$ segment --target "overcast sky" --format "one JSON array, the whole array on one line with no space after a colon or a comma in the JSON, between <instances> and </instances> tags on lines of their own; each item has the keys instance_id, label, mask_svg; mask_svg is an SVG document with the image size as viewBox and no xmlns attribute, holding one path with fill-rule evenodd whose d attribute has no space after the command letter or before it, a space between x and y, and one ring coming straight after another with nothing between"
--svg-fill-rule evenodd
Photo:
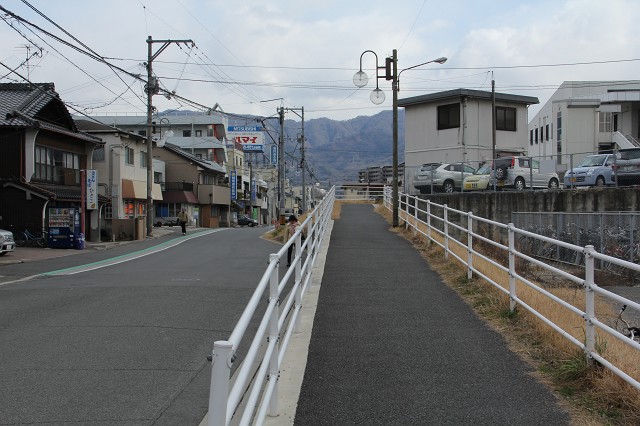
<instances>
[{"instance_id":1,"label":"overcast sky","mask_svg":"<svg viewBox=\"0 0 640 426\"><path fill-rule=\"evenodd\" d=\"M431 64L401 73L400 98L459 88L491 90L492 71L498 92L538 97L542 105L564 80L626 80L639 79L640 51L637 32L640 19L640 0L528 0L451 0L447 1L407 0L327 0L319 1L297 0L112 0L108 1L42 0L1 0L0 5L24 19L86 51L82 46L46 19L51 20L110 63L146 79L147 36L157 40L192 39L196 48L171 44L153 61L153 68L163 87L189 100L212 107L217 103L227 113L273 116L280 105L291 108L305 107L305 119L324 117L343 120L391 108L391 84L379 79L380 88L386 92L386 101L377 107L368 100L376 78L371 78L367 87L357 90L351 81L365 49L376 51L380 65L397 48L400 70L443 56L449 57L445 65ZM144 86L134 78L82 54L27 24L22 24L4 13L0 28L0 74L2 82L25 81L5 66L34 82L53 82L64 101L86 114L146 114ZM196 109L185 102L156 95L153 104L160 109ZM375 56L367 52L363 57L363 67L370 76L375 75ZM154 53L163 45L153 43ZM530 117L538 110L532 106Z\"/></svg>"}]
</instances>

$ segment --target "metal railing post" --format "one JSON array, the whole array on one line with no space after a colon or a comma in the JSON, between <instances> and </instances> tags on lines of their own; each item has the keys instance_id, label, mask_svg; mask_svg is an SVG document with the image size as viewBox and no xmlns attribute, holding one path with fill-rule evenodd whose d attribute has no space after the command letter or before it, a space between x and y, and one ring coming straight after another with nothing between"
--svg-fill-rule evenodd
<instances>
[{"instance_id":1,"label":"metal railing post","mask_svg":"<svg viewBox=\"0 0 640 426\"><path fill-rule=\"evenodd\" d=\"M467 230L467 247L468 251L467 256L467 277L470 281L473 276L473 213L468 211Z\"/></svg>"},{"instance_id":2,"label":"metal railing post","mask_svg":"<svg viewBox=\"0 0 640 426\"><path fill-rule=\"evenodd\" d=\"M585 280L584 284L585 290L585 336L586 340L585 345L585 355L589 366L594 366L594 361L592 355L595 350L595 343L596 337L595 326L592 320L595 316L595 294L593 290L594 280L594 259L592 252L595 250L593 245L587 245L585 248Z\"/></svg>"},{"instance_id":3,"label":"metal railing post","mask_svg":"<svg viewBox=\"0 0 640 426\"><path fill-rule=\"evenodd\" d=\"M409 230L409 205L410 195L408 194L404 194L405 203L404 204L405 210L404 214L405 230Z\"/></svg>"},{"instance_id":4,"label":"metal railing post","mask_svg":"<svg viewBox=\"0 0 640 426\"><path fill-rule=\"evenodd\" d=\"M208 418L208 426L222 426L226 425L227 409L227 404L229 392L229 382L232 363L233 351L233 344L227 341L215 341L212 356L212 370L210 392Z\"/></svg>"},{"instance_id":5,"label":"metal railing post","mask_svg":"<svg viewBox=\"0 0 640 426\"><path fill-rule=\"evenodd\" d=\"M517 305L516 300L517 296L516 289L516 281L515 277L516 273L515 268L515 234L514 229L515 225L512 223L508 223L508 250L509 280L510 312L514 312Z\"/></svg>"},{"instance_id":6,"label":"metal railing post","mask_svg":"<svg viewBox=\"0 0 640 426\"><path fill-rule=\"evenodd\" d=\"M432 241L431 226L431 201L427 199L427 230L428 242L428 246L430 246Z\"/></svg>"},{"instance_id":7,"label":"metal railing post","mask_svg":"<svg viewBox=\"0 0 640 426\"><path fill-rule=\"evenodd\" d=\"M297 260L295 267L295 284L297 287L295 294L295 307L301 307L302 303L302 292L301 285L302 287L301 279L302 275L301 270L302 259L301 252L301 233L296 237L295 248L295 257ZM301 332L301 323L300 316L299 314L294 327L294 332Z\"/></svg>"},{"instance_id":8,"label":"metal railing post","mask_svg":"<svg viewBox=\"0 0 640 426\"><path fill-rule=\"evenodd\" d=\"M414 237L417 233L418 231L418 199L419 201L418 196L415 196L414 199L414 228L413 233Z\"/></svg>"},{"instance_id":9,"label":"metal railing post","mask_svg":"<svg viewBox=\"0 0 640 426\"><path fill-rule=\"evenodd\" d=\"M443 209L444 237L444 253L445 259L448 259L449 255L449 243L448 210L448 206L449 205L445 204L443 205L444 211Z\"/></svg>"},{"instance_id":10,"label":"metal railing post","mask_svg":"<svg viewBox=\"0 0 640 426\"><path fill-rule=\"evenodd\" d=\"M279 416L279 403L278 385L279 369L278 361L279 355L279 309L273 309L269 321L269 339L277 339L275 347L269 361L269 380L276 380L269 403L268 416ZM279 300L278 287L279 279L278 268L273 268L270 278L269 296L270 300ZM279 258L277 254L270 254L270 263L279 262ZM296 298L300 293L300 288L298 288Z\"/></svg>"}]
</instances>

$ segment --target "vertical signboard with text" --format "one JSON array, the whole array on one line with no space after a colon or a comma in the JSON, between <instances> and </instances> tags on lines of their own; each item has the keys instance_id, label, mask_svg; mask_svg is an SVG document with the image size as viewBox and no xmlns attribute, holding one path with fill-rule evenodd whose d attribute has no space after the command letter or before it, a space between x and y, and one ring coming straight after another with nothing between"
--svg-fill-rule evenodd
<instances>
[{"instance_id":1,"label":"vertical signboard with text","mask_svg":"<svg viewBox=\"0 0 640 426\"><path fill-rule=\"evenodd\" d=\"M86 210L93 210L97 209L98 198L97 187L97 170L86 170Z\"/></svg>"},{"instance_id":2,"label":"vertical signboard with text","mask_svg":"<svg viewBox=\"0 0 640 426\"><path fill-rule=\"evenodd\" d=\"M232 170L230 176L230 181L231 199L236 201L237 197L237 175L235 170Z\"/></svg>"}]
</instances>

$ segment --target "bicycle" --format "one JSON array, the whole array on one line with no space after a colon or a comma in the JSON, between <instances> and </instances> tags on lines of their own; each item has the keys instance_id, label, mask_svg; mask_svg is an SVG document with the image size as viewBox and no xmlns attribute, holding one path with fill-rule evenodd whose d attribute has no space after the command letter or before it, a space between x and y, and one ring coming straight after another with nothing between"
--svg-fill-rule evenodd
<instances>
[{"instance_id":1,"label":"bicycle","mask_svg":"<svg viewBox=\"0 0 640 426\"><path fill-rule=\"evenodd\" d=\"M628 306L625 303L620 310L618 316L615 321L615 326L616 330L622 329L622 334L631 339L640 341L640 327L631 326L628 321L621 316ZM625 326L620 327L619 323L621 323Z\"/></svg>"},{"instance_id":2,"label":"bicycle","mask_svg":"<svg viewBox=\"0 0 640 426\"><path fill-rule=\"evenodd\" d=\"M34 234L25 228L24 231L15 232L14 239L16 246L21 247L28 246L34 246L45 247L46 243L46 236L47 232L43 230L40 236Z\"/></svg>"}]
</instances>

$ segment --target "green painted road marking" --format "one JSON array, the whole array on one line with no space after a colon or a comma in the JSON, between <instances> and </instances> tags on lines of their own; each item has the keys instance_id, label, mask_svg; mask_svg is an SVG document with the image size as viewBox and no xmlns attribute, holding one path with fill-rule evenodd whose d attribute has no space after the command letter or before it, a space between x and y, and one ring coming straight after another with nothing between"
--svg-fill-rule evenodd
<instances>
[{"instance_id":1,"label":"green painted road marking","mask_svg":"<svg viewBox=\"0 0 640 426\"><path fill-rule=\"evenodd\" d=\"M56 276L71 275L94 270L122 263L133 260L171 248L191 239L207 235L224 230L229 228L220 228L213 230L203 231L185 236L180 236L151 247L134 252L99 261L78 266L51 271L40 274L38 276Z\"/></svg>"}]
</instances>

